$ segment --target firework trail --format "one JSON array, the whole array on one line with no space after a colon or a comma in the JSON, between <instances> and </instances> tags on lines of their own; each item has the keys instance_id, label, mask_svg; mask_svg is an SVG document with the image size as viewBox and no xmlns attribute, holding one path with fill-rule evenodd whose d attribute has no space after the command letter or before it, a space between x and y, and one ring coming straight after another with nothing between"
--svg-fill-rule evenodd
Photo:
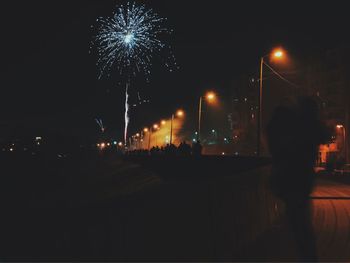
<instances>
[{"instance_id":1,"label":"firework trail","mask_svg":"<svg viewBox=\"0 0 350 263\"><path fill-rule=\"evenodd\" d=\"M95 120L98 125L100 127L102 134L105 130L105 128L103 124L102 119L98 119L96 118Z\"/></svg>"},{"instance_id":2,"label":"firework trail","mask_svg":"<svg viewBox=\"0 0 350 263\"><path fill-rule=\"evenodd\" d=\"M128 100L129 96L128 92L129 86L127 82L126 86L125 95L125 120L124 137L124 141L126 145L127 140L127 136L129 121L130 120L129 117L129 107Z\"/></svg>"},{"instance_id":3,"label":"firework trail","mask_svg":"<svg viewBox=\"0 0 350 263\"><path fill-rule=\"evenodd\" d=\"M175 57L172 54L170 46L165 45L161 40L161 36L165 34L170 34L172 31L167 30L163 25L166 19L158 16L152 9L147 9L144 5L128 4L125 6L121 5L114 13L112 17L96 19L100 25L93 44L97 45L97 50L98 56L97 65L99 69L99 79L107 73L109 74L114 67L118 70L121 75L127 74L125 109L125 132L124 136L126 141L129 119L128 91L130 84L130 79L131 75L135 76L138 73L143 73L147 77L151 72L152 60L155 54L159 53L164 49L169 48L169 54L166 58L167 62L163 63L172 71L171 65L176 65Z\"/></svg>"}]
</instances>

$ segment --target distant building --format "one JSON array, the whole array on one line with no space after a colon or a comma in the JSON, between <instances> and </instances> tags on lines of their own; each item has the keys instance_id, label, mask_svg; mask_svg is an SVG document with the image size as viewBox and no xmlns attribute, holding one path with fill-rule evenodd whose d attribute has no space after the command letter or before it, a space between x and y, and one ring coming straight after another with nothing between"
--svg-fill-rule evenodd
<instances>
[{"instance_id":1,"label":"distant building","mask_svg":"<svg viewBox=\"0 0 350 263\"><path fill-rule=\"evenodd\" d=\"M349 138L350 120L349 120L350 104L350 48L346 47L338 47L316 55L308 59L306 68L305 69L305 87L308 94L316 96L319 100L323 116L327 123L335 129L335 143L337 144L338 158L345 158L349 163L349 158L350 142Z\"/></svg>"}]
</instances>

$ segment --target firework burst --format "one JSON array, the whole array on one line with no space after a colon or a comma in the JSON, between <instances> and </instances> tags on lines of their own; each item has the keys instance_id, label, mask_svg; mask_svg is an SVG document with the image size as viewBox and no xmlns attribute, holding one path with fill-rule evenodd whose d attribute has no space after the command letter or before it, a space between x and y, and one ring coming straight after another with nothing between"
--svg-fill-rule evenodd
<instances>
[{"instance_id":1,"label":"firework burst","mask_svg":"<svg viewBox=\"0 0 350 263\"><path fill-rule=\"evenodd\" d=\"M168 47L161 40L162 35L169 34L173 31L167 29L163 26L166 19L158 16L152 9L148 9L143 5L137 6L135 3L131 4L129 3L125 6L120 6L112 16L108 18L100 18L96 21L100 24L94 43L96 44L99 57L97 63L100 73L99 78L105 74L110 72L113 67L117 68L120 74L135 74L139 72L149 75L151 73L152 59L155 54L161 52L161 50Z\"/></svg>"},{"instance_id":2,"label":"firework burst","mask_svg":"<svg viewBox=\"0 0 350 263\"><path fill-rule=\"evenodd\" d=\"M171 71L176 64L175 58L171 52L171 48L161 41L161 36L165 34L170 34L172 31L163 26L166 19L158 16L152 9L147 9L144 5L128 4L125 6L120 6L115 12L112 17L96 19L99 24L98 32L93 44L97 46L98 57L97 64L99 71L99 79L105 74L111 72L114 67L118 70L121 75L127 75L128 80L126 84L125 95L125 127L124 136L125 144L127 141L127 135L129 120L129 106L128 102L130 81L131 75L135 75L139 72L148 76L151 72L152 60L156 53L160 54L161 50L168 48L168 54L166 58L165 66Z\"/></svg>"}]
</instances>

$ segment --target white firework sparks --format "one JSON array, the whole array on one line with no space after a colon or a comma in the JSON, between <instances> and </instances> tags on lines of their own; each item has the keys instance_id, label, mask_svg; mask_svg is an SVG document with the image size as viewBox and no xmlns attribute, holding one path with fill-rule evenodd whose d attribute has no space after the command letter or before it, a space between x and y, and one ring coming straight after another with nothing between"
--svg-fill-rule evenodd
<instances>
[{"instance_id":1,"label":"white firework sparks","mask_svg":"<svg viewBox=\"0 0 350 263\"><path fill-rule=\"evenodd\" d=\"M115 66L122 75L127 71L134 74L141 72L147 75L150 74L150 69L152 65L152 59L155 54L160 52L166 46L161 40L162 35L171 33L171 31L166 29L163 25L166 19L158 16L152 9L148 9L143 5L137 6L135 3L131 4L130 3L125 6L120 6L111 18L100 18L97 20L100 24L98 32L95 41L97 48L99 57L97 62L100 72L100 77L110 71Z\"/></svg>"},{"instance_id":2,"label":"white firework sparks","mask_svg":"<svg viewBox=\"0 0 350 263\"><path fill-rule=\"evenodd\" d=\"M136 75L139 71L147 76L151 73L152 59L155 54L167 47L161 40L161 36L165 34L170 34L172 31L166 29L163 25L166 19L158 16L152 9L146 9L145 5L128 4L125 6L120 6L112 16L108 18L100 18L97 20L100 24L94 43L97 47L98 55L97 65L100 71L99 79L105 74L111 72L112 68L117 68L120 74L126 74L128 81L125 92L125 127L124 136L125 144L127 141L127 135L129 120L128 92L129 88L131 74ZM172 71L172 63L176 66L175 57L172 55L170 45L169 48L169 55L166 59L171 61L163 63Z\"/></svg>"}]
</instances>

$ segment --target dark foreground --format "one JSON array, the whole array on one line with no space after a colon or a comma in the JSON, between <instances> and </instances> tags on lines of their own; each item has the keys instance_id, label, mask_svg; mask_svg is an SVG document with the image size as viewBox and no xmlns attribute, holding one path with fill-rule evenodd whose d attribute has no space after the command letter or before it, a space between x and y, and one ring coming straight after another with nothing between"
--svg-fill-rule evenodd
<instances>
[{"instance_id":1,"label":"dark foreground","mask_svg":"<svg viewBox=\"0 0 350 263\"><path fill-rule=\"evenodd\" d=\"M152 158L136 157L126 159L112 154L105 156L90 153L75 157L59 159L48 156L25 157L21 156L2 156L1 191L1 261L28 261L192 261L251 261L296 260L293 239L283 223L283 206L270 194L268 186L269 160L238 157L168 158L156 157ZM350 239L344 233L350 221L345 197L340 202L319 198L314 201L316 206L315 213L320 234L321 256L328 261L350 259L346 251L350 251ZM332 195L339 195L339 190L346 198L346 185L323 181L317 193L320 198L333 189ZM335 255L330 251L331 247L338 249Z\"/></svg>"}]
</instances>

